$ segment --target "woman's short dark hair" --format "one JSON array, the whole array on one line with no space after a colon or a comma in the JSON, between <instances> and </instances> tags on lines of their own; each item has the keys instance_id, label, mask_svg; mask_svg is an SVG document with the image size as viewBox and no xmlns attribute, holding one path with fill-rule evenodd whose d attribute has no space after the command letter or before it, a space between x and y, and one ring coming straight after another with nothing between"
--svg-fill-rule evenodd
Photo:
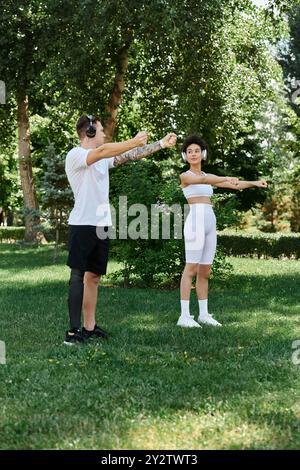
<instances>
[{"instance_id":1,"label":"woman's short dark hair","mask_svg":"<svg viewBox=\"0 0 300 470\"><path fill-rule=\"evenodd\" d=\"M189 135L184 141L182 145L181 151L185 153L186 153L188 147L193 144L199 145L202 151L205 150L207 151L207 155L206 162L208 159L209 155L209 151L207 143L199 136L197 135Z\"/></svg>"}]
</instances>

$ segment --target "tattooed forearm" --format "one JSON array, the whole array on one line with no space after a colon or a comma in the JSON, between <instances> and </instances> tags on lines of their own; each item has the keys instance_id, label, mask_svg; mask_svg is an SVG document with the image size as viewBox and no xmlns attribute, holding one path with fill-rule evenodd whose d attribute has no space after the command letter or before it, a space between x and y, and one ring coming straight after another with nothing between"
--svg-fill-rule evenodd
<instances>
[{"instance_id":1,"label":"tattooed forearm","mask_svg":"<svg viewBox=\"0 0 300 470\"><path fill-rule=\"evenodd\" d=\"M118 156L114 157L114 167L120 166L121 165L130 161L136 161L148 156L152 154L161 149L161 146L158 140L157 142L150 144L146 145L143 147L138 147L133 149Z\"/></svg>"}]
</instances>

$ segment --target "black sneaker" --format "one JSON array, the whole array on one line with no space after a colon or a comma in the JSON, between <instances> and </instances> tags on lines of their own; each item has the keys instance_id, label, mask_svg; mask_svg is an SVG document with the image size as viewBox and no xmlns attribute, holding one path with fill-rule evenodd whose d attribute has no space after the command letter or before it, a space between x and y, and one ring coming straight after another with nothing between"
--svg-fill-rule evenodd
<instances>
[{"instance_id":1,"label":"black sneaker","mask_svg":"<svg viewBox=\"0 0 300 470\"><path fill-rule=\"evenodd\" d=\"M81 329L74 329L66 332L66 336L64 342L64 344L69 345L80 344L78 343L82 344L86 342L86 339L80 330Z\"/></svg>"},{"instance_id":2,"label":"black sneaker","mask_svg":"<svg viewBox=\"0 0 300 470\"><path fill-rule=\"evenodd\" d=\"M82 335L87 339L93 338L97 338L108 339L109 337L108 333L102 329L96 324L93 330L90 331L85 329L85 327L82 328Z\"/></svg>"}]
</instances>

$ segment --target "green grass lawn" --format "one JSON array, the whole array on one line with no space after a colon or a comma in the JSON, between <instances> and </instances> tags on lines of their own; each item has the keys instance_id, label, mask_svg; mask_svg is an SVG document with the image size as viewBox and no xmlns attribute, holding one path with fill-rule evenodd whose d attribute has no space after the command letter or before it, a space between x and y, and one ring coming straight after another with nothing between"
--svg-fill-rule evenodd
<instances>
[{"instance_id":1,"label":"green grass lawn","mask_svg":"<svg viewBox=\"0 0 300 470\"><path fill-rule=\"evenodd\" d=\"M70 348L62 344L67 326L67 306L68 268L64 266L65 254L61 253L59 265L52 265L52 247L22 250L14 246L0 245L0 340L5 341L7 352L7 365L0 365L0 449L291 449L300 447L300 366L292 363L292 342L300 338L299 318L300 310L300 262L230 258L235 269L227 280L211 282L210 311L225 325L217 330L211 327L187 330L176 327L179 310L179 290L128 289L106 286L100 289L97 314L99 324L111 333L111 341ZM193 291L192 314L197 315L197 305Z\"/></svg>"}]
</instances>

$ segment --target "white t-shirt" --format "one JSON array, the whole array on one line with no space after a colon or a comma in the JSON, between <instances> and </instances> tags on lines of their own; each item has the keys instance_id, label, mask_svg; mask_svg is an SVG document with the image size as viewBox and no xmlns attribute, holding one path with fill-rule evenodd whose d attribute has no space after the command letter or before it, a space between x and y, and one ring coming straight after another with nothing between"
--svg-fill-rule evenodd
<instances>
[{"instance_id":1,"label":"white t-shirt","mask_svg":"<svg viewBox=\"0 0 300 470\"><path fill-rule=\"evenodd\" d=\"M81 147L76 147L69 151L66 157L65 166L66 174L74 195L75 201L74 207L70 214L68 222L71 225L112 226L110 207L109 204L109 169L113 167L114 157L102 159L90 165L87 165L87 155L93 149L85 149Z\"/></svg>"}]
</instances>

